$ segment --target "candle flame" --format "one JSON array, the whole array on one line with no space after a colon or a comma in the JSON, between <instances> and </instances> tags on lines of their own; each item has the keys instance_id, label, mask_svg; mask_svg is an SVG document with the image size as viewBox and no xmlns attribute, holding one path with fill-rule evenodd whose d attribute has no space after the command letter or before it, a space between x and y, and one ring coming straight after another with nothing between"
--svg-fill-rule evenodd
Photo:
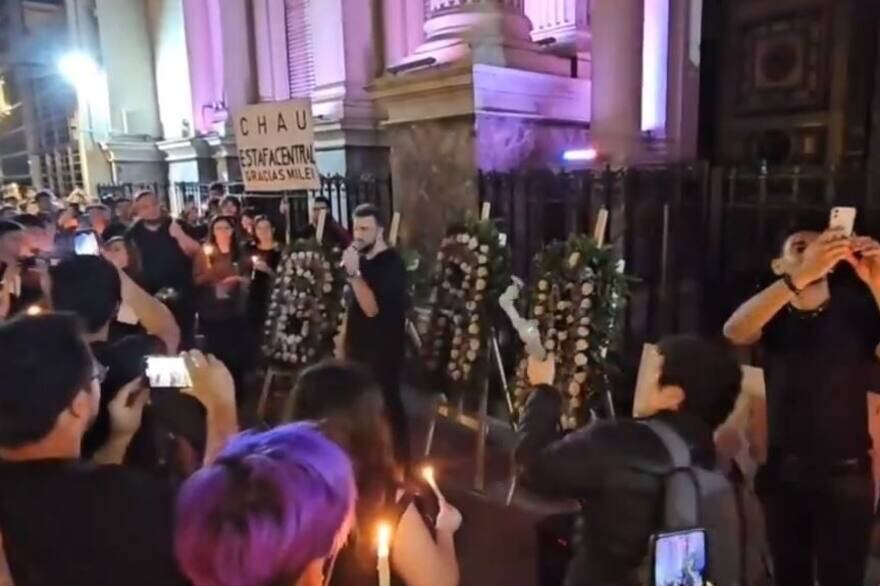
<instances>
[{"instance_id":1,"label":"candle flame","mask_svg":"<svg viewBox=\"0 0 880 586\"><path fill-rule=\"evenodd\" d=\"M203 248L204 253L208 256L212 256L214 253L214 247L211 245L205 245Z\"/></svg>"},{"instance_id":2,"label":"candle flame","mask_svg":"<svg viewBox=\"0 0 880 586\"><path fill-rule=\"evenodd\" d=\"M27 316L37 316L43 313L43 309L40 306L36 305L32 305L34 306L30 306L26 311Z\"/></svg>"},{"instance_id":3,"label":"candle flame","mask_svg":"<svg viewBox=\"0 0 880 586\"><path fill-rule=\"evenodd\" d=\"M377 540L378 544L377 548L379 558L387 558L390 554L392 531L390 524L383 522L378 525L377 534Z\"/></svg>"},{"instance_id":4,"label":"candle flame","mask_svg":"<svg viewBox=\"0 0 880 586\"><path fill-rule=\"evenodd\" d=\"M433 487L436 483L435 471L432 466L425 466L422 470L422 475L426 482Z\"/></svg>"},{"instance_id":5,"label":"candle flame","mask_svg":"<svg viewBox=\"0 0 880 586\"><path fill-rule=\"evenodd\" d=\"M252 260L253 263L257 263L259 261L259 257L257 256L253 256L251 260Z\"/></svg>"}]
</instances>

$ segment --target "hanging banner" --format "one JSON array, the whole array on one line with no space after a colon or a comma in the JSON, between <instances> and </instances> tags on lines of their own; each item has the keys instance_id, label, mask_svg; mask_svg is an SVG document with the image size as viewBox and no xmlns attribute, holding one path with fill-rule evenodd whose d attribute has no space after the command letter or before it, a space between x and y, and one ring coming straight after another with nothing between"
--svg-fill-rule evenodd
<instances>
[{"instance_id":1,"label":"hanging banner","mask_svg":"<svg viewBox=\"0 0 880 586\"><path fill-rule=\"evenodd\" d=\"M314 124L309 100L291 100L287 101L251 105L236 114L235 121L237 144L242 174L246 190L250 192L309 190L320 188L320 177L315 160L314 143Z\"/></svg>"}]
</instances>

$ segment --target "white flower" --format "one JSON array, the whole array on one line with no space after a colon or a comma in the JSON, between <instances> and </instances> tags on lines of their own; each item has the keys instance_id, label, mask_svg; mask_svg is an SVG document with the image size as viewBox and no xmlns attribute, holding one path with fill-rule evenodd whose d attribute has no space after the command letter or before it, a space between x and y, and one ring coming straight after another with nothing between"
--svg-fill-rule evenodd
<instances>
[{"instance_id":1,"label":"white flower","mask_svg":"<svg viewBox=\"0 0 880 586\"><path fill-rule=\"evenodd\" d=\"M477 358L477 355L475 351L471 350L469 350L466 355L467 360L471 362L475 362Z\"/></svg>"},{"instance_id":2,"label":"white flower","mask_svg":"<svg viewBox=\"0 0 880 586\"><path fill-rule=\"evenodd\" d=\"M552 339L548 339L545 343L545 347L548 351L552 351L554 350L556 346L556 342Z\"/></svg>"},{"instance_id":3,"label":"white flower","mask_svg":"<svg viewBox=\"0 0 880 586\"><path fill-rule=\"evenodd\" d=\"M478 339L471 339L469 344L470 350L475 352L479 350L480 348L480 340Z\"/></svg>"},{"instance_id":4,"label":"white flower","mask_svg":"<svg viewBox=\"0 0 880 586\"><path fill-rule=\"evenodd\" d=\"M584 283L581 288L581 293L586 296L588 296L592 294L594 290L593 284L589 283Z\"/></svg>"},{"instance_id":5,"label":"white flower","mask_svg":"<svg viewBox=\"0 0 880 586\"><path fill-rule=\"evenodd\" d=\"M487 285L487 284L486 280L482 279L477 279L475 289L478 291L482 291L486 289Z\"/></svg>"},{"instance_id":6,"label":"white flower","mask_svg":"<svg viewBox=\"0 0 880 586\"><path fill-rule=\"evenodd\" d=\"M477 271L477 275L480 277L486 277L488 274L488 270L484 267L479 267Z\"/></svg>"},{"instance_id":7,"label":"white flower","mask_svg":"<svg viewBox=\"0 0 880 586\"><path fill-rule=\"evenodd\" d=\"M540 316L544 315L545 311L544 307L539 305L534 308L534 315L536 316Z\"/></svg>"},{"instance_id":8,"label":"white flower","mask_svg":"<svg viewBox=\"0 0 880 586\"><path fill-rule=\"evenodd\" d=\"M478 324L475 323L470 325L468 329L468 333L474 335L478 335L480 332L480 328Z\"/></svg>"},{"instance_id":9,"label":"white flower","mask_svg":"<svg viewBox=\"0 0 880 586\"><path fill-rule=\"evenodd\" d=\"M451 372L450 377L451 377L453 381L457 381L461 379L461 375L459 371L455 370Z\"/></svg>"},{"instance_id":10,"label":"white flower","mask_svg":"<svg viewBox=\"0 0 880 586\"><path fill-rule=\"evenodd\" d=\"M478 248L479 244L479 243L476 237L471 237L468 242L468 248L472 250L476 250Z\"/></svg>"},{"instance_id":11,"label":"white flower","mask_svg":"<svg viewBox=\"0 0 880 586\"><path fill-rule=\"evenodd\" d=\"M469 238L467 234L462 233L458 235L457 240L458 242L463 244L468 243Z\"/></svg>"},{"instance_id":12,"label":"white flower","mask_svg":"<svg viewBox=\"0 0 880 586\"><path fill-rule=\"evenodd\" d=\"M479 265L484 265L488 264L488 256L484 255L485 254L480 254L477 259Z\"/></svg>"},{"instance_id":13,"label":"white flower","mask_svg":"<svg viewBox=\"0 0 880 586\"><path fill-rule=\"evenodd\" d=\"M547 281L545 280L540 280L538 283L538 290L541 291L546 291L549 289L549 285Z\"/></svg>"},{"instance_id":14,"label":"white flower","mask_svg":"<svg viewBox=\"0 0 880 586\"><path fill-rule=\"evenodd\" d=\"M586 351L588 349L589 345L587 341L583 339L581 339L576 342L576 350L580 352Z\"/></svg>"},{"instance_id":15,"label":"white flower","mask_svg":"<svg viewBox=\"0 0 880 586\"><path fill-rule=\"evenodd\" d=\"M581 392L581 388L579 384L575 382L570 383L568 388L568 392L570 396L575 397L579 396Z\"/></svg>"},{"instance_id":16,"label":"white flower","mask_svg":"<svg viewBox=\"0 0 880 586\"><path fill-rule=\"evenodd\" d=\"M585 326L589 326L591 322L590 318L588 317L584 317L580 319L580 324Z\"/></svg>"},{"instance_id":17,"label":"white flower","mask_svg":"<svg viewBox=\"0 0 880 586\"><path fill-rule=\"evenodd\" d=\"M471 273L471 268L469 264L463 262L460 264L460 268L463 273L467 275Z\"/></svg>"},{"instance_id":18,"label":"white flower","mask_svg":"<svg viewBox=\"0 0 880 586\"><path fill-rule=\"evenodd\" d=\"M590 299L589 298L585 298L581 301L580 305L580 309L585 310L587 310L591 308L592 304Z\"/></svg>"},{"instance_id":19,"label":"white flower","mask_svg":"<svg viewBox=\"0 0 880 586\"><path fill-rule=\"evenodd\" d=\"M568 338L568 332L564 330L559 332L557 337L560 342L566 341Z\"/></svg>"},{"instance_id":20,"label":"white flower","mask_svg":"<svg viewBox=\"0 0 880 586\"><path fill-rule=\"evenodd\" d=\"M476 311L477 307L475 302L471 301L470 301L466 303L466 309L471 312Z\"/></svg>"},{"instance_id":21,"label":"white flower","mask_svg":"<svg viewBox=\"0 0 880 586\"><path fill-rule=\"evenodd\" d=\"M333 286L332 288L332 284L328 283L325 283L323 287L323 291L324 293L328 293L332 292Z\"/></svg>"},{"instance_id":22,"label":"white flower","mask_svg":"<svg viewBox=\"0 0 880 586\"><path fill-rule=\"evenodd\" d=\"M485 244L481 245L480 244L479 250L481 253L486 254L489 252L489 246Z\"/></svg>"},{"instance_id":23,"label":"white flower","mask_svg":"<svg viewBox=\"0 0 880 586\"><path fill-rule=\"evenodd\" d=\"M584 326L582 326L577 329L577 335L581 338L586 338L589 334L590 333L588 328Z\"/></svg>"},{"instance_id":24,"label":"white flower","mask_svg":"<svg viewBox=\"0 0 880 586\"><path fill-rule=\"evenodd\" d=\"M587 373L583 371L579 371L574 374L574 380L579 383L583 384L587 379Z\"/></svg>"},{"instance_id":25,"label":"white flower","mask_svg":"<svg viewBox=\"0 0 880 586\"><path fill-rule=\"evenodd\" d=\"M587 356L583 353L578 353L577 355L576 353L574 360L576 365L579 366L584 366L586 365L588 361Z\"/></svg>"},{"instance_id":26,"label":"white flower","mask_svg":"<svg viewBox=\"0 0 880 586\"><path fill-rule=\"evenodd\" d=\"M450 352L450 358L454 360L458 359L460 355L460 353L458 349L452 349Z\"/></svg>"}]
</instances>

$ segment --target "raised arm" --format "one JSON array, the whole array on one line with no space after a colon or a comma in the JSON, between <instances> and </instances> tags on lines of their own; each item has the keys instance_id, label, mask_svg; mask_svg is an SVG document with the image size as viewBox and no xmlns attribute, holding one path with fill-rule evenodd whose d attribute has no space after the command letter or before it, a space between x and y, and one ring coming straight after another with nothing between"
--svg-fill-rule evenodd
<instances>
[{"instance_id":1,"label":"raised arm","mask_svg":"<svg viewBox=\"0 0 880 586\"><path fill-rule=\"evenodd\" d=\"M814 283L824 278L840 262L851 254L850 239L841 238L839 233L829 231L822 234L804 250L802 259L798 267L791 274L785 275L750 299L737 309L724 326L724 334L733 344L744 345L752 344L761 338L763 329L777 313L797 297L796 291L802 291Z\"/></svg>"},{"instance_id":2,"label":"raised arm","mask_svg":"<svg viewBox=\"0 0 880 586\"><path fill-rule=\"evenodd\" d=\"M139 321L148 332L162 340L166 347L168 353L173 355L178 352L181 336L180 329L170 309L161 302L150 295L139 286L123 271L119 271L122 285L122 300L133 310Z\"/></svg>"},{"instance_id":3,"label":"raised arm","mask_svg":"<svg viewBox=\"0 0 880 586\"><path fill-rule=\"evenodd\" d=\"M184 354L187 368L193 383L192 388L185 391L200 401L206 410L207 437L203 465L210 465L222 450L228 440L239 431L238 426L234 381L227 368L215 357L196 351L192 351Z\"/></svg>"}]
</instances>

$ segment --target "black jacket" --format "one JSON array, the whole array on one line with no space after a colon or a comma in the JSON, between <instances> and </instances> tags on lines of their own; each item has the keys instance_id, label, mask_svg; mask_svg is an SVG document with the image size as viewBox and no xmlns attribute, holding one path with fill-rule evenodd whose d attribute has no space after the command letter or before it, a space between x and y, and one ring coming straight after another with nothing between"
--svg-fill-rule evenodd
<instances>
[{"instance_id":1,"label":"black jacket","mask_svg":"<svg viewBox=\"0 0 880 586\"><path fill-rule=\"evenodd\" d=\"M638 571L647 555L651 536L659 525L662 475L645 473L644 469L664 471L673 467L667 449L651 429L636 420L601 421L562 437L559 428L562 402L559 393L550 387L541 387L534 392L527 403L521 425L521 440L515 454L524 484L537 493L550 498L578 499L582 505L582 514L574 541L576 552L568 571L566 586L634 586L640 583ZM694 466L714 468L715 456L712 432L704 423L686 414L664 412L657 416L676 430L689 445Z\"/></svg>"}]
</instances>

